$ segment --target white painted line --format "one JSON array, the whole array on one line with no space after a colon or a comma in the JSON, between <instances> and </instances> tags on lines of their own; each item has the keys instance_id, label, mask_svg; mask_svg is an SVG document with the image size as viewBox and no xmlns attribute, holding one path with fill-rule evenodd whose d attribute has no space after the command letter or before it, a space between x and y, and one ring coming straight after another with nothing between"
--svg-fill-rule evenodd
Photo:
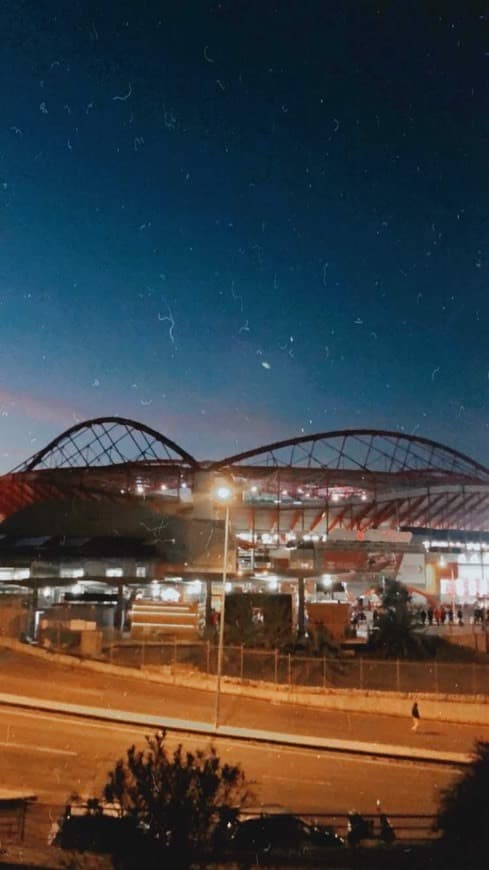
<instances>
[{"instance_id":1,"label":"white painted line","mask_svg":"<svg viewBox=\"0 0 489 870\"><path fill-rule=\"evenodd\" d=\"M10 741L0 741L0 747L20 749L27 749L38 752L59 755L72 756L76 757L79 753L73 751L50 747L45 747L24 743L17 743Z\"/></svg>"},{"instance_id":2,"label":"white painted line","mask_svg":"<svg viewBox=\"0 0 489 870\"><path fill-rule=\"evenodd\" d=\"M66 727L79 728L79 723L76 716L73 717L71 722L66 715L57 715L54 713L43 713L37 710L26 710L19 708L12 712L11 707L3 709L0 706L0 716L11 717L40 720L51 723L61 724ZM134 734L134 729L143 730L148 730L146 726L142 725L116 724L109 721L97 721L91 722L85 719L83 723L83 728L100 729L117 732ZM8 743L5 745L12 745Z\"/></svg>"}]
</instances>

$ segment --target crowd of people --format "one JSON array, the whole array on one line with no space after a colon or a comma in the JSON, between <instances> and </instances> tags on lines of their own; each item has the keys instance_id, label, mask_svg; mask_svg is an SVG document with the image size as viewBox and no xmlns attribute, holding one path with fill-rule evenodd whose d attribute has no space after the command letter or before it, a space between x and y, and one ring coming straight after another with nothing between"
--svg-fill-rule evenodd
<instances>
[{"instance_id":1,"label":"crowd of people","mask_svg":"<svg viewBox=\"0 0 489 870\"><path fill-rule=\"evenodd\" d=\"M412 612L419 624L424 627L437 626L471 626L478 625L489 630L489 607L465 604L424 606L412 608ZM365 607L362 602L352 608L350 618L352 629L357 631L363 624L368 632L374 629L382 612L381 608L369 606Z\"/></svg>"},{"instance_id":2,"label":"crowd of people","mask_svg":"<svg viewBox=\"0 0 489 870\"><path fill-rule=\"evenodd\" d=\"M452 625L456 624L460 626L465 625L489 625L489 607L476 606L472 607L467 604L462 605L448 606L442 605L433 607L421 608L416 611L417 618L423 626L432 626Z\"/></svg>"}]
</instances>

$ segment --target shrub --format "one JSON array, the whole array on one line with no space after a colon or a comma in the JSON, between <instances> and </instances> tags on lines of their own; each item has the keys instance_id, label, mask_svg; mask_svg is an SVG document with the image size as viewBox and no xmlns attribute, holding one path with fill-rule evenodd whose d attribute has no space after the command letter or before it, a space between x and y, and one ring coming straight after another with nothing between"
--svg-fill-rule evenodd
<instances>
[{"instance_id":1,"label":"shrub","mask_svg":"<svg viewBox=\"0 0 489 870\"><path fill-rule=\"evenodd\" d=\"M489 798L489 742L478 741L475 745L472 762L460 777L442 793L437 820L437 826L442 832L441 844L444 855L448 856L450 862L449 866L458 866L466 868L486 867L489 853L489 831L488 820Z\"/></svg>"},{"instance_id":2,"label":"shrub","mask_svg":"<svg viewBox=\"0 0 489 870\"><path fill-rule=\"evenodd\" d=\"M185 752L180 744L170 756L165 746L165 731L146 738L146 747L140 751L133 745L127 751L126 758L118 760L104 789L104 800L119 803L123 817L133 819L139 830L144 832L146 842L156 854L178 855L178 866L185 867L185 856L212 849L220 832L232 813L237 811L249 795L248 783L240 766L222 763L213 747L195 752Z\"/></svg>"}]
</instances>

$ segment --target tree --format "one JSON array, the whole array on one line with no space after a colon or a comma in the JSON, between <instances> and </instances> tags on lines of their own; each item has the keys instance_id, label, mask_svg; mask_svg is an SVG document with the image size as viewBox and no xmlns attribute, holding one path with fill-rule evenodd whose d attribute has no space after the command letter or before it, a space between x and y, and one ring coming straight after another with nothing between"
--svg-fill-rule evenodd
<instances>
[{"instance_id":1,"label":"tree","mask_svg":"<svg viewBox=\"0 0 489 870\"><path fill-rule=\"evenodd\" d=\"M415 621L409 607L411 597L406 587L397 580L386 580L383 586L377 590L382 602L382 611L370 641L370 648L386 658L425 658L428 652L429 643L417 629Z\"/></svg>"},{"instance_id":2,"label":"tree","mask_svg":"<svg viewBox=\"0 0 489 870\"><path fill-rule=\"evenodd\" d=\"M489 829L488 820L489 798L489 742L478 741L475 745L471 763L461 776L442 793L437 819L438 829L442 831L441 845L443 854L449 857L449 866L460 866L465 870L487 866L489 851Z\"/></svg>"},{"instance_id":3,"label":"tree","mask_svg":"<svg viewBox=\"0 0 489 870\"><path fill-rule=\"evenodd\" d=\"M383 583L383 585L378 588L377 592L381 599L383 608L401 610L407 609L411 600L411 596L407 588L399 581L392 579L386 579Z\"/></svg>"},{"instance_id":4,"label":"tree","mask_svg":"<svg viewBox=\"0 0 489 870\"><path fill-rule=\"evenodd\" d=\"M239 808L249 796L249 787L240 765L223 764L212 747L206 751L185 752L180 744L170 756L165 746L166 731L159 731L152 737L146 737L146 747L140 751L133 745L127 750L126 758L118 760L104 789L105 800L119 804L122 818L130 818L136 823L138 831L144 831L146 843L155 855L167 854L178 855L178 866L184 867L186 858L199 851L211 848L223 823L239 812Z\"/></svg>"}]
</instances>

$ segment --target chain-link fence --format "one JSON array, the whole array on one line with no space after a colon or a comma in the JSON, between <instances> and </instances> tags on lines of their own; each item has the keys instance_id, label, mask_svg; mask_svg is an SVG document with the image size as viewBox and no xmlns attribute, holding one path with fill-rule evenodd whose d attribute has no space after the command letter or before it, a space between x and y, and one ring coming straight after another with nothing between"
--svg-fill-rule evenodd
<instances>
[{"instance_id":1,"label":"chain-link fence","mask_svg":"<svg viewBox=\"0 0 489 870\"><path fill-rule=\"evenodd\" d=\"M489 695L489 666L473 663L442 663L434 661L376 660L370 658L326 657L283 654L276 650L255 649L242 646L226 646L223 651L222 674L243 681L256 681L292 686L454 694ZM189 643L125 643L108 645L104 651L104 658L114 664L138 668L178 667L215 676L217 669L217 646L211 642Z\"/></svg>"}]
</instances>

